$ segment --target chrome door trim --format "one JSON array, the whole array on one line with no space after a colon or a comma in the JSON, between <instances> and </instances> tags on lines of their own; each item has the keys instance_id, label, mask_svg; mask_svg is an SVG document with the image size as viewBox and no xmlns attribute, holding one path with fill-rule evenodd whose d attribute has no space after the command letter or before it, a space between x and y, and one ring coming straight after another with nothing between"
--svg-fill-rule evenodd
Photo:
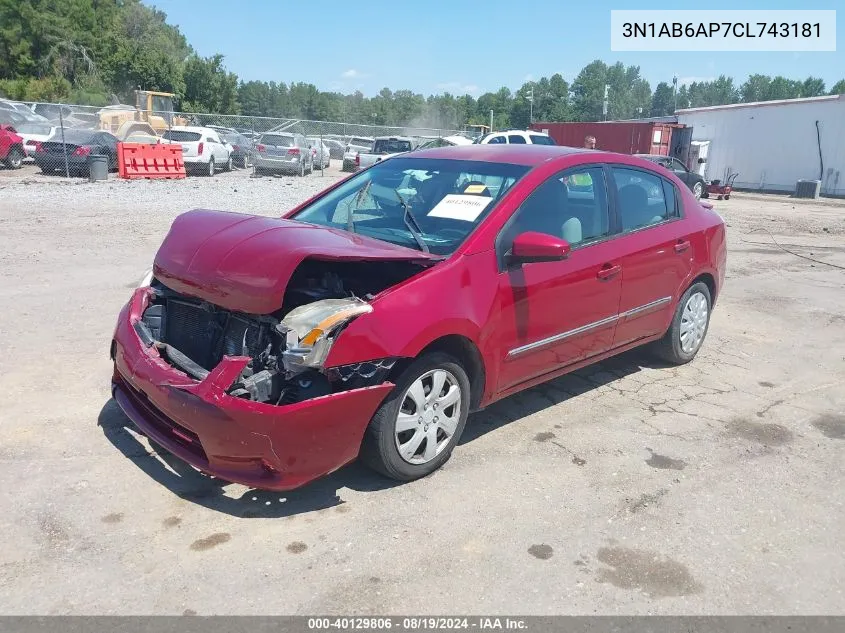
<instances>
[{"instance_id":1,"label":"chrome door trim","mask_svg":"<svg viewBox=\"0 0 845 633\"><path fill-rule=\"evenodd\" d=\"M673 297L669 296L668 297L664 297L648 303L629 310L618 315L621 320L661 306L671 301Z\"/></svg>"},{"instance_id":2,"label":"chrome door trim","mask_svg":"<svg viewBox=\"0 0 845 633\"><path fill-rule=\"evenodd\" d=\"M615 323L616 321L630 317L665 304L671 301L673 297L669 296L648 303L619 314L598 320L568 331L563 332L513 349L508 352L506 358L511 358L522 354L587 332L591 330Z\"/></svg>"}]
</instances>

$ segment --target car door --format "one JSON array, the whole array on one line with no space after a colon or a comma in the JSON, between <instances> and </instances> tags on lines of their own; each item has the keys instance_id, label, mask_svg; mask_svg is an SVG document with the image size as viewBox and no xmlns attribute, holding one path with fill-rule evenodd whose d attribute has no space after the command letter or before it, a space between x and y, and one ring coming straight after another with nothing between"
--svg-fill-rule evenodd
<instances>
[{"instance_id":1,"label":"car door","mask_svg":"<svg viewBox=\"0 0 845 633\"><path fill-rule=\"evenodd\" d=\"M683 218L681 193L669 179L661 176L655 171L620 165L613 165L608 168L610 175L609 184L614 190L615 207L621 232L615 241L622 270L622 288L618 320L613 346L617 347L662 332L668 324L681 285L692 271L692 248L690 238L692 232Z\"/></svg>"},{"instance_id":2,"label":"car door","mask_svg":"<svg viewBox=\"0 0 845 633\"><path fill-rule=\"evenodd\" d=\"M679 177L688 187L692 188L693 180L691 173L686 168L677 158L671 158L668 166L669 170Z\"/></svg>"},{"instance_id":3,"label":"car door","mask_svg":"<svg viewBox=\"0 0 845 633\"><path fill-rule=\"evenodd\" d=\"M543 183L525 200L503 228L497 239L499 312L496 330L500 343L500 362L498 391L504 391L523 382L603 352L611 347L621 292L621 270L612 237L605 173L601 166L593 164L560 172ZM516 236L527 231L546 233L567 240L573 248L564 261L529 263L509 267L505 256Z\"/></svg>"}]
</instances>

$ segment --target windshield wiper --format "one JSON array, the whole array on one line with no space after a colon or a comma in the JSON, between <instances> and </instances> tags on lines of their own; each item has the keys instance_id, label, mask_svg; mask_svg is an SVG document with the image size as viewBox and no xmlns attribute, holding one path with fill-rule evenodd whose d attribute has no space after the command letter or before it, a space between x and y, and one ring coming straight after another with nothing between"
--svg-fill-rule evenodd
<instances>
[{"instance_id":1,"label":"windshield wiper","mask_svg":"<svg viewBox=\"0 0 845 633\"><path fill-rule=\"evenodd\" d=\"M359 190L355 198L355 208L348 207L347 212L347 230L352 233L355 233L354 220L354 212L360 205L363 198L367 193L373 180L368 180Z\"/></svg>"},{"instance_id":2,"label":"windshield wiper","mask_svg":"<svg viewBox=\"0 0 845 633\"><path fill-rule=\"evenodd\" d=\"M393 189L403 209L403 221L416 242L422 251L426 253L431 252L422 237L422 231L418 222L411 212L409 205L405 201L397 189Z\"/></svg>"}]
</instances>

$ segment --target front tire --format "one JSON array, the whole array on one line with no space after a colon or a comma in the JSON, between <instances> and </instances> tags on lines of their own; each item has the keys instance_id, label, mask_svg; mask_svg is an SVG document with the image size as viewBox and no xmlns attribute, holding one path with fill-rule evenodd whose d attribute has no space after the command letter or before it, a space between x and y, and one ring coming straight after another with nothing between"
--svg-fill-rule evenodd
<instances>
[{"instance_id":1,"label":"front tire","mask_svg":"<svg viewBox=\"0 0 845 633\"><path fill-rule=\"evenodd\" d=\"M7 168L16 170L21 168L23 163L24 155L22 151L16 148L12 148L9 152L7 157L4 162Z\"/></svg>"},{"instance_id":2,"label":"front tire","mask_svg":"<svg viewBox=\"0 0 845 633\"><path fill-rule=\"evenodd\" d=\"M226 170L230 172L232 171L234 166L234 162L232 157L230 153L227 163Z\"/></svg>"},{"instance_id":3,"label":"front tire","mask_svg":"<svg viewBox=\"0 0 845 633\"><path fill-rule=\"evenodd\" d=\"M447 354L437 352L420 356L406 368L395 382L396 386L372 418L364 437L361 450L361 460L373 469L389 478L401 481L411 481L428 475L441 467L450 457L464 430L470 407L470 383L466 372L456 360Z\"/></svg>"},{"instance_id":4,"label":"front tire","mask_svg":"<svg viewBox=\"0 0 845 633\"><path fill-rule=\"evenodd\" d=\"M702 196L703 192L703 188L702 183L698 182L696 182L693 188L693 193L696 199L696 200L700 200Z\"/></svg>"},{"instance_id":5,"label":"front tire","mask_svg":"<svg viewBox=\"0 0 845 633\"><path fill-rule=\"evenodd\" d=\"M665 361L677 365L688 363L695 357L702 345L709 327L709 321L711 312L712 300L708 286L702 282L697 282L687 289L678 303L671 325L663 337L654 346L655 353Z\"/></svg>"}]
</instances>

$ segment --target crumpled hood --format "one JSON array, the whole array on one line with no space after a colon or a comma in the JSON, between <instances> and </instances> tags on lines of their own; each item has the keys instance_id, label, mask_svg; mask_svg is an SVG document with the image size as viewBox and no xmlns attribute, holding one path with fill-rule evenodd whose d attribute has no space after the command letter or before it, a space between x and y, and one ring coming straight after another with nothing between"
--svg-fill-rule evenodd
<instances>
[{"instance_id":1,"label":"crumpled hood","mask_svg":"<svg viewBox=\"0 0 845 633\"><path fill-rule=\"evenodd\" d=\"M156 255L153 267L154 276L172 290L208 301L224 308L251 314L267 314L280 309L287 283L297 266L307 258L331 261L430 261L438 258L422 252L345 231L290 220L210 210L197 209L185 213L176 218Z\"/></svg>"}]
</instances>

